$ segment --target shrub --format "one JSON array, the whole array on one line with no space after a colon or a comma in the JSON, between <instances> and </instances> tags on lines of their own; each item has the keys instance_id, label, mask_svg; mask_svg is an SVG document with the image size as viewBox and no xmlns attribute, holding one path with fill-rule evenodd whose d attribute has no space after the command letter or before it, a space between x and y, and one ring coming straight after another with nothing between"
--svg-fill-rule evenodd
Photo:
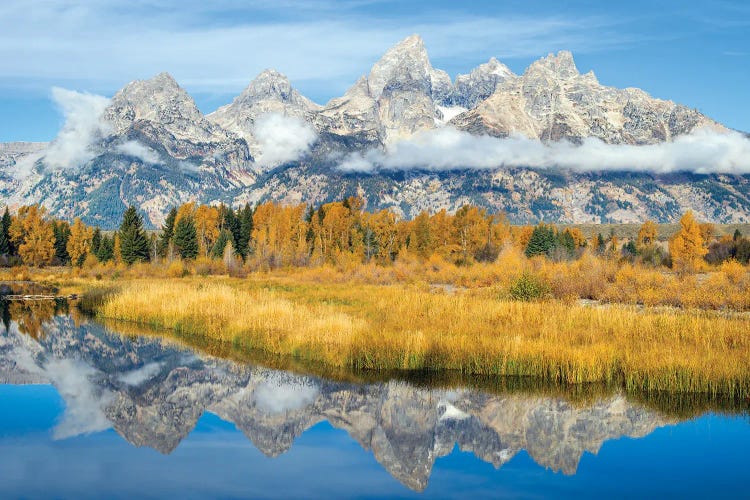
<instances>
[{"instance_id":1,"label":"shrub","mask_svg":"<svg viewBox=\"0 0 750 500\"><path fill-rule=\"evenodd\" d=\"M167 272L167 276L172 277L182 277L187 275L189 270L184 266L183 262L179 260L175 260L168 265Z\"/></svg>"},{"instance_id":2,"label":"shrub","mask_svg":"<svg viewBox=\"0 0 750 500\"><path fill-rule=\"evenodd\" d=\"M539 277L530 273L525 272L511 284L509 291L510 295L514 300L527 301L537 300L543 298L549 294L549 285Z\"/></svg>"}]
</instances>

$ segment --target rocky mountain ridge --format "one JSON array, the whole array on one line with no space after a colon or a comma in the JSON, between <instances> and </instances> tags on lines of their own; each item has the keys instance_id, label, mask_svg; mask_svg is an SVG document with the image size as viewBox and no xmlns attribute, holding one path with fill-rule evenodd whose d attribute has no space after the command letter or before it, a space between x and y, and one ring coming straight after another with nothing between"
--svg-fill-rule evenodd
<instances>
[{"instance_id":1,"label":"rocky mountain ridge","mask_svg":"<svg viewBox=\"0 0 750 500\"><path fill-rule=\"evenodd\" d=\"M135 204L157 228L170 206L190 201L237 204L271 199L289 203L321 203L356 194L364 198L368 209L391 208L404 217L413 217L421 210L455 209L468 202L506 213L513 222L638 222L647 218L672 222L690 208L704 220L716 222L750 222L750 177L738 174L712 174L587 171L553 168L502 167L479 170L463 168L437 173L422 169L360 173L342 171L339 167L345 154L387 151L424 133L449 128L482 137L522 136L544 143L567 141L578 144L591 137L613 145L662 145L694 131L708 129L723 135L731 131L691 108L651 97L639 89L618 89L601 85L592 72L580 74L570 53L564 51L539 59L518 76L495 58L452 80L448 74L432 66L422 39L414 34L388 50L344 95L320 106L301 95L285 76L273 70L264 71L230 103L204 116L186 91L167 73L126 85L112 97L100 119L99 133L89 144L90 160L60 168L49 167L50 145L14 143L0 146L0 198L11 207L42 201L56 217L80 216L89 223L113 228L126 205ZM300 151L292 161L286 155L264 156L270 149ZM295 145L295 134L313 139Z\"/></svg>"}]
</instances>

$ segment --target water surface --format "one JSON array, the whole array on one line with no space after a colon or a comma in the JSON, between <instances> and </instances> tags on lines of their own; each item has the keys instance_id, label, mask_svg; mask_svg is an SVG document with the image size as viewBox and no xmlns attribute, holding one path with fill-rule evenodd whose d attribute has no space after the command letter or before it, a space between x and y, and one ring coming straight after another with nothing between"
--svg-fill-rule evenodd
<instances>
[{"instance_id":1,"label":"water surface","mask_svg":"<svg viewBox=\"0 0 750 500\"><path fill-rule=\"evenodd\" d=\"M472 497L615 497L748 497L750 424L741 404L728 408L713 403L674 409L615 391L604 391L588 397L567 397L554 391L477 389L469 385L424 385L396 379L365 383L345 382L214 357L170 340L119 333L52 302L4 305L0 342L0 498L180 497L189 498Z\"/></svg>"}]
</instances>

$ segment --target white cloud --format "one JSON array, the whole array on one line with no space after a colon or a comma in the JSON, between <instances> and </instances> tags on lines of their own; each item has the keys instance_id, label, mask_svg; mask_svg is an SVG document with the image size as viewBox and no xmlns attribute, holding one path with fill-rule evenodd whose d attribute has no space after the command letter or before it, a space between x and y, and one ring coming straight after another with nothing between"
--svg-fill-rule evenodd
<instances>
[{"instance_id":1,"label":"white cloud","mask_svg":"<svg viewBox=\"0 0 750 500\"><path fill-rule=\"evenodd\" d=\"M163 364L158 362L153 362L145 364L141 367L122 374L117 377L118 380L130 386L138 386L146 381L151 379L161 371Z\"/></svg>"},{"instance_id":2,"label":"white cloud","mask_svg":"<svg viewBox=\"0 0 750 500\"><path fill-rule=\"evenodd\" d=\"M253 399L256 405L261 409L270 414L276 414L300 409L313 403L317 397L319 392L317 385L298 382L292 382L275 378L271 378L258 385L253 394Z\"/></svg>"},{"instance_id":3,"label":"white cloud","mask_svg":"<svg viewBox=\"0 0 750 500\"><path fill-rule=\"evenodd\" d=\"M273 166L298 159L306 153L318 137L311 126L299 118L286 116L278 113L270 113L257 118L253 128L253 136L259 143L261 152L255 162L265 166Z\"/></svg>"},{"instance_id":4,"label":"white cloud","mask_svg":"<svg viewBox=\"0 0 750 500\"><path fill-rule=\"evenodd\" d=\"M93 158L92 146L96 140L107 133L109 129L108 125L100 119L110 101L106 97L54 87L52 91L52 98L64 116L65 122L58 135L46 151L44 161L47 166L56 169L63 169L74 168Z\"/></svg>"},{"instance_id":5,"label":"white cloud","mask_svg":"<svg viewBox=\"0 0 750 500\"><path fill-rule=\"evenodd\" d=\"M90 379L98 374L95 369L77 360L63 359L53 359L46 364L45 370L65 402L65 412L53 431L53 439L64 439L80 435L94 433L110 428L111 424L106 417L104 410L115 397L111 392L97 386Z\"/></svg>"},{"instance_id":6,"label":"white cloud","mask_svg":"<svg viewBox=\"0 0 750 500\"><path fill-rule=\"evenodd\" d=\"M750 173L750 139L736 132L723 133L704 128L676 138L673 142L642 146L628 145L611 145L594 138L587 139L579 146L566 141L545 144L537 140L516 136L501 139L487 136L477 136L448 127L417 133L413 138L396 143L384 151L373 149L362 154L354 153L346 157L339 165L340 170L348 172L369 172L420 169L431 171L447 171L461 169L494 169L502 167L562 168L578 171L603 171L608 170L663 173L678 171L688 171L698 173L719 173L742 174Z\"/></svg>"},{"instance_id":7,"label":"white cloud","mask_svg":"<svg viewBox=\"0 0 750 500\"><path fill-rule=\"evenodd\" d=\"M160 162L160 158L156 152L137 141L131 140L118 145L115 149L119 152L139 159L144 163L156 164Z\"/></svg>"}]
</instances>

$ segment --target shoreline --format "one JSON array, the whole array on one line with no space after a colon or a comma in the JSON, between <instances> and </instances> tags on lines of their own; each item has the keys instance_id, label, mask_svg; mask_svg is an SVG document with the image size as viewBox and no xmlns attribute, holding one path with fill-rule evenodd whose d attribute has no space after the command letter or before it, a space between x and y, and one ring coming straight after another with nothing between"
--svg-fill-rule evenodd
<instances>
[{"instance_id":1,"label":"shoreline","mask_svg":"<svg viewBox=\"0 0 750 500\"><path fill-rule=\"evenodd\" d=\"M496 298L486 289L443 292L413 285L309 284L288 280L186 279L130 280L92 309L100 319L128 320L134 324L165 329L179 337L190 336L222 341L236 347L344 369L382 371L397 370L414 372L451 370L471 376L533 376L558 384L613 383L630 390L709 393L741 399L750 395L750 322L745 315L726 316L717 311L653 310L649 307L609 304L601 308L553 301L535 302L514 302ZM91 292L83 300L91 300Z\"/></svg>"}]
</instances>

